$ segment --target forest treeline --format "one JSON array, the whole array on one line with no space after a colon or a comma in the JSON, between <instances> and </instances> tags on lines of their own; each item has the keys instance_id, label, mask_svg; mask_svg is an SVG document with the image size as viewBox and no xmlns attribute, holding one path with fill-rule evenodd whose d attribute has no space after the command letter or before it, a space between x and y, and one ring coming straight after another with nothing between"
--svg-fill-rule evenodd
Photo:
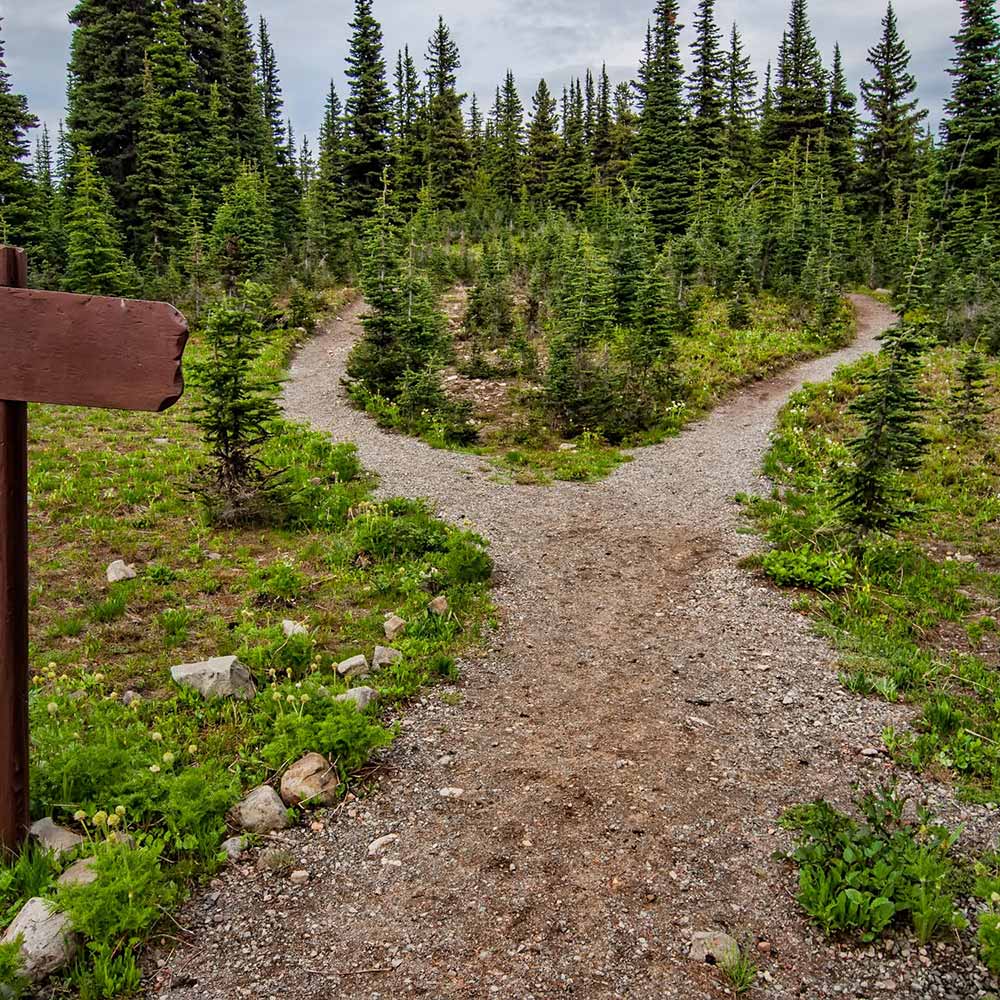
<instances>
[{"instance_id":1,"label":"forest treeline","mask_svg":"<svg viewBox=\"0 0 1000 1000\"><path fill-rule=\"evenodd\" d=\"M839 46L825 62L810 26L806 0L793 0L777 59L759 82L737 25L726 31L717 23L714 0L700 0L686 29L676 0L659 0L652 12L637 80L613 87L602 68L553 95L543 79L526 105L509 71L488 108L458 90L460 53L447 25L440 18L427 43L422 67L408 47L388 61L371 0L356 0L350 31L346 95L330 84L317 150L299 142L285 115L277 59L265 19L251 26L243 0L82 0L69 14L73 26L65 125L54 138L39 124L3 69L0 78L0 237L29 249L33 283L83 292L141 294L191 303L234 289L245 279L300 280L308 286L357 276L364 232L385 194L396 227L414 218L449 253L511 233L532 234L558 216L605 234L600 250L609 258L649 245L644 270L667 259L674 290L705 284L736 299L766 288L816 301L847 284L899 285L921 255L931 299L947 338L983 339L995 350L1000 287L994 265L1000 198L1000 33L993 0L963 0L944 120L936 138L918 101L908 50L891 4L872 43L859 99L848 87Z\"/></svg>"}]
</instances>

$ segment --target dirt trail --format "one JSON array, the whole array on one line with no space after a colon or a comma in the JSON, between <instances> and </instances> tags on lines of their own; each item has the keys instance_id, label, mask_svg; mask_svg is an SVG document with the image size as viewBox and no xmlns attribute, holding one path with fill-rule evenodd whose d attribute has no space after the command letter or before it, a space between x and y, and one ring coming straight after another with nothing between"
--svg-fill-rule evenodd
<instances>
[{"instance_id":1,"label":"dirt trail","mask_svg":"<svg viewBox=\"0 0 1000 1000\"><path fill-rule=\"evenodd\" d=\"M770 854L785 842L774 826L782 807L823 794L844 803L855 780L872 780L886 769L884 760L862 754L905 709L856 699L839 689L832 653L783 597L737 566L752 548L733 495L766 489L758 470L776 414L792 390L871 350L893 314L868 298L855 297L860 332L853 346L740 392L676 439L643 450L602 484L537 488L498 484L481 472L482 459L432 449L409 438L384 433L347 405L339 382L358 329L359 305L302 348L293 365L284 403L290 416L358 444L361 460L381 475L381 493L429 497L446 518L472 524L493 542L502 626L494 647L481 661L465 664L461 704L448 705L434 692L410 713L376 792L340 811L321 831L297 830L282 838L313 878L305 887L239 865L185 916L197 929L195 948L172 955L153 995L175 998L385 998L411 994L437 998L713 998L727 995L721 974L686 958L691 931L718 927L771 949L759 959L772 979L753 994L779 998L930 996L916 978L883 955L842 957L808 930L790 897L792 879ZM400 838L382 858L368 859L368 842L393 831ZM445 786L464 788L461 798L441 798Z\"/></svg>"}]
</instances>

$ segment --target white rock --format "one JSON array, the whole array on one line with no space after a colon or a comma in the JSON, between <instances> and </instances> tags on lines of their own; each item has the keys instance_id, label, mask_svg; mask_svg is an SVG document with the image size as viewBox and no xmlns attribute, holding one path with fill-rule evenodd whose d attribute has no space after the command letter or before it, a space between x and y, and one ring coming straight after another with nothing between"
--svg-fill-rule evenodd
<instances>
[{"instance_id":1,"label":"white rock","mask_svg":"<svg viewBox=\"0 0 1000 1000\"><path fill-rule=\"evenodd\" d=\"M237 836L227 839L221 846L221 850L225 852L230 861L236 861L242 856L246 849L246 844L244 836Z\"/></svg>"},{"instance_id":2,"label":"white rock","mask_svg":"<svg viewBox=\"0 0 1000 1000\"><path fill-rule=\"evenodd\" d=\"M433 614L438 616L442 616L448 613L449 609L449 604L446 596L440 595L431 600L428 605L428 611Z\"/></svg>"},{"instance_id":3,"label":"white rock","mask_svg":"<svg viewBox=\"0 0 1000 1000\"><path fill-rule=\"evenodd\" d=\"M384 623L384 632L387 640L392 641L398 637L405 629L407 622L397 615L393 614Z\"/></svg>"},{"instance_id":4,"label":"white rock","mask_svg":"<svg viewBox=\"0 0 1000 1000\"><path fill-rule=\"evenodd\" d=\"M77 951L77 938L72 930L68 915L53 909L50 902L36 896L26 902L4 934L0 943L9 944L21 937L21 972L31 983L39 983L71 962Z\"/></svg>"},{"instance_id":5,"label":"white rock","mask_svg":"<svg viewBox=\"0 0 1000 1000\"><path fill-rule=\"evenodd\" d=\"M284 620L282 623L283 632L286 637L290 637L300 635L309 635L309 630L305 625L291 620Z\"/></svg>"},{"instance_id":6,"label":"white rock","mask_svg":"<svg viewBox=\"0 0 1000 1000\"><path fill-rule=\"evenodd\" d=\"M78 860L63 872L57 882L61 885L82 886L92 884L98 877L95 858L90 857Z\"/></svg>"},{"instance_id":7,"label":"white rock","mask_svg":"<svg viewBox=\"0 0 1000 1000\"><path fill-rule=\"evenodd\" d=\"M404 658L402 652L391 647L380 646L376 646L372 660L372 669L378 670L386 666L389 666L401 661Z\"/></svg>"},{"instance_id":8,"label":"white rock","mask_svg":"<svg viewBox=\"0 0 1000 1000\"><path fill-rule=\"evenodd\" d=\"M338 664L337 671L340 676L349 679L367 674L370 670L369 664L366 656L360 654L343 661Z\"/></svg>"},{"instance_id":9,"label":"white rock","mask_svg":"<svg viewBox=\"0 0 1000 1000\"><path fill-rule=\"evenodd\" d=\"M290 824L286 808L277 792L270 785L263 785L254 789L239 803L234 808L232 814L235 821L242 829L252 833L265 833L287 828Z\"/></svg>"},{"instance_id":10,"label":"white rock","mask_svg":"<svg viewBox=\"0 0 1000 1000\"><path fill-rule=\"evenodd\" d=\"M110 583L116 583L137 578L137 573L135 566L127 563L120 559L114 561L108 565L106 572L107 581Z\"/></svg>"},{"instance_id":11,"label":"white rock","mask_svg":"<svg viewBox=\"0 0 1000 1000\"><path fill-rule=\"evenodd\" d=\"M369 844L368 849L368 853L369 857L376 857L388 847L400 841L399 835L395 833L391 833L378 838Z\"/></svg>"},{"instance_id":12,"label":"white rock","mask_svg":"<svg viewBox=\"0 0 1000 1000\"><path fill-rule=\"evenodd\" d=\"M229 697L248 701L253 699L256 689L249 671L235 656L214 657L204 662L177 665L171 668L171 676L177 684L197 690L205 698Z\"/></svg>"},{"instance_id":13,"label":"white rock","mask_svg":"<svg viewBox=\"0 0 1000 1000\"><path fill-rule=\"evenodd\" d=\"M290 881L294 884L300 885L305 884L309 881L311 876L309 871L305 870L299 870L291 872Z\"/></svg>"},{"instance_id":14,"label":"white rock","mask_svg":"<svg viewBox=\"0 0 1000 1000\"><path fill-rule=\"evenodd\" d=\"M455 787L447 787L439 790L439 796L445 798L460 798L464 793L464 789Z\"/></svg>"},{"instance_id":15,"label":"white rock","mask_svg":"<svg viewBox=\"0 0 1000 1000\"><path fill-rule=\"evenodd\" d=\"M316 753L309 753L288 768L281 780L281 798L287 806L294 807L304 804L309 806L330 805L336 801L340 779L336 770L323 755Z\"/></svg>"},{"instance_id":16,"label":"white rock","mask_svg":"<svg viewBox=\"0 0 1000 1000\"><path fill-rule=\"evenodd\" d=\"M379 692L371 687L357 687L337 696L334 700L338 702L350 702L354 703L359 711L365 711L369 705L378 700L379 696Z\"/></svg>"},{"instance_id":17,"label":"white rock","mask_svg":"<svg viewBox=\"0 0 1000 1000\"><path fill-rule=\"evenodd\" d=\"M693 934L690 952L690 958L698 963L711 962L715 964L724 964L735 960L740 956L739 947L736 941L726 933L717 931L701 931Z\"/></svg>"},{"instance_id":18,"label":"white rock","mask_svg":"<svg viewBox=\"0 0 1000 1000\"><path fill-rule=\"evenodd\" d=\"M84 838L70 830L55 824L51 817L46 817L35 822L30 828L30 834L44 848L59 858L72 852L84 842Z\"/></svg>"}]
</instances>

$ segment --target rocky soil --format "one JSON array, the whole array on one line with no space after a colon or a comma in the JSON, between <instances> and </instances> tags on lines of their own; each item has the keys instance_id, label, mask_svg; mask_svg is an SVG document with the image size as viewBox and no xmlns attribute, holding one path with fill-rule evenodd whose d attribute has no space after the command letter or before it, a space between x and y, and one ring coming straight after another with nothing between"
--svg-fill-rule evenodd
<instances>
[{"instance_id":1,"label":"rocky soil","mask_svg":"<svg viewBox=\"0 0 1000 1000\"><path fill-rule=\"evenodd\" d=\"M493 542L501 626L489 651L464 666L460 685L431 692L404 718L402 735L369 780L365 796L315 814L303 828L276 833L242 857L178 918L186 932L161 950L148 995L173 1000L256 998L552 998L707 999L732 995L719 969L688 957L695 931L725 930L755 954L761 971L753 996L776 998L979 998L992 988L985 972L954 939L925 949L904 940L859 951L828 945L805 924L793 900L794 875L771 855L789 843L775 821L785 806L821 795L846 806L856 782L870 787L893 770L879 748L882 727L906 723L907 708L856 698L837 684L836 656L781 594L738 565L755 547L733 500L736 493L767 490L758 470L777 411L801 382L823 380L840 364L871 350L892 313L858 296L859 337L852 347L745 390L674 440L644 450L602 484L525 487L494 482L477 457L433 450L418 441L384 432L349 406L339 384L362 306L356 304L303 348L293 365L284 403L289 415L357 443L362 461L381 475L381 493L429 497L444 517L473 526ZM946 791L904 776L905 788L967 823L972 842L995 839L995 813L956 805Z\"/></svg>"}]
</instances>

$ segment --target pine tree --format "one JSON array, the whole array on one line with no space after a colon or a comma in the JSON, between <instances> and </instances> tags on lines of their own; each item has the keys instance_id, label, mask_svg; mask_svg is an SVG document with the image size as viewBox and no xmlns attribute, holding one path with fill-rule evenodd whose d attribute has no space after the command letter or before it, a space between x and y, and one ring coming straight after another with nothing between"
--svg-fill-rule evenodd
<instances>
[{"instance_id":1,"label":"pine tree","mask_svg":"<svg viewBox=\"0 0 1000 1000\"><path fill-rule=\"evenodd\" d=\"M96 160L85 146L80 146L73 160L72 173L73 193L67 220L67 265L62 287L68 291L96 295L127 295L135 292L135 273L122 249L122 239L114 215L111 197L105 182L99 173Z\"/></svg>"},{"instance_id":2,"label":"pine tree","mask_svg":"<svg viewBox=\"0 0 1000 1000\"><path fill-rule=\"evenodd\" d=\"M234 146L219 84L212 84L209 90L208 102L204 114L205 133L195 152L195 160L192 173L193 189L199 194L199 200L205 219L212 219L221 201L223 189L234 181L237 171L237 161L234 155Z\"/></svg>"},{"instance_id":3,"label":"pine tree","mask_svg":"<svg viewBox=\"0 0 1000 1000\"><path fill-rule=\"evenodd\" d=\"M693 71L688 82L688 97L691 109L689 130L692 160L695 167L700 163L710 182L717 176L720 169L725 137L725 121L724 116L725 98L723 87L725 76L724 59L721 47L721 36L715 20L715 0L699 0L694 22L696 38L692 48Z\"/></svg>"},{"instance_id":4,"label":"pine tree","mask_svg":"<svg viewBox=\"0 0 1000 1000\"><path fill-rule=\"evenodd\" d=\"M345 215L343 164L343 128L341 103L333 81L331 81L320 133L319 155L316 174L308 195L309 242L314 252L325 261L327 267L335 277L346 278L350 257L350 234Z\"/></svg>"},{"instance_id":5,"label":"pine tree","mask_svg":"<svg viewBox=\"0 0 1000 1000\"><path fill-rule=\"evenodd\" d=\"M962 192L980 192L986 189L995 170L1000 152L1000 26L997 19L995 0L963 0L960 31L954 37L956 52L948 72L952 79L952 91L945 103L945 117L942 124L943 146L941 153L941 169L945 177L944 206L946 213Z\"/></svg>"},{"instance_id":6,"label":"pine tree","mask_svg":"<svg viewBox=\"0 0 1000 1000\"><path fill-rule=\"evenodd\" d=\"M408 47L398 53L395 77L391 150L395 199L399 210L405 215L412 213L416 208L420 192L427 182L428 172L428 119L425 94L421 92L418 73Z\"/></svg>"},{"instance_id":7,"label":"pine tree","mask_svg":"<svg viewBox=\"0 0 1000 1000\"><path fill-rule=\"evenodd\" d=\"M204 210L197 196L193 194L188 205L183 225L183 236L181 266L182 273L187 282L187 297L193 302L195 319L199 319L205 294L205 290L212 278L212 268L208 242L203 226Z\"/></svg>"},{"instance_id":8,"label":"pine tree","mask_svg":"<svg viewBox=\"0 0 1000 1000\"><path fill-rule=\"evenodd\" d=\"M742 39L735 22L731 30L729 50L725 55L724 70L724 145L725 153L730 162L739 165L745 170L752 165L754 154L754 121L756 105L757 76L753 70L750 57L744 50Z\"/></svg>"},{"instance_id":9,"label":"pine tree","mask_svg":"<svg viewBox=\"0 0 1000 1000\"><path fill-rule=\"evenodd\" d=\"M985 428L985 417L992 411L985 397L989 381L984 356L974 347L966 352L958 372L958 380L952 390L949 406L949 422L962 435L972 437L981 435Z\"/></svg>"},{"instance_id":10,"label":"pine tree","mask_svg":"<svg viewBox=\"0 0 1000 1000\"><path fill-rule=\"evenodd\" d=\"M826 128L830 159L839 190L843 192L851 189L856 166L855 146L858 118L856 110L857 97L849 90L843 68L840 46L836 43L832 70L829 109Z\"/></svg>"},{"instance_id":11,"label":"pine tree","mask_svg":"<svg viewBox=\"0 0 1000 1000\"><path fill-rule=\"evenodd\" d=\"M344 163L345 199L350 217L359 219L371 216L383 187L382 176L389 159L388 141L391 119L391 100L386 82L381 27L372 14L372 0L355 0L355 13L351 24L352 34L347 62L349 93L345 108L345 150Z\"/></svg>"},{"instance_id":12,"label":"pine tree","mask_svg":"<svg viewBox=\"0 0 1000 1000\"><path fill-rule=\"evenodd\" d=\"M58 287L64 264L64 199L56 184L50 137L47 126L43 126L35 147L31 170L32 178L29 215L26 221L23 240L9 240L27 247L31 283L37 287Z\"/></svg>"},{"instance_id":13,"label":"pine tree","mask_svg":"<svg viewBox=\"0 0 1000 1000\"><path fill-rule=\"evenodd\" d=\"M466 96L456 91L457 72L461 65L459 51L444 20L439 16L437 26L429 41L426 56L428 62L427 159L431 167L431 183L434 200L438 205L457 208L460 204L471 166L471 155L461 108Z\"/></svg>"},{"instance_id":14,"label":"pine tree","mask_svg":"<svg viewBox=\"0 0 1000 1000\"><path fill-rule=\"evenodd\" d=\"M677 0L657 0L654 12L654 23L647 35L646 51L640 70L640 90L643 102L639 123L634 166L636 180L648 200L654 227L661 240L683 228L688 195L689 168L686 119L683 97L683 66L681 61L679 37L681 29Z\"/></svg>"},{"instance_id":15,"label":"pine tree","mask_svg":"<svg viewBox=\"0 0 1000 1000\"><path fill-rule=\"evenodd\" d=\"M542 78L532 99L533 114L529 125L527 151L524 172L524 179L530 195L536 202L540 202L548 195L561 145L558 132L557 103L550 93L546 81Z\"/></svg>"},{"instance_id":16,"label":"pine tree","mask_svg":"<svg viewBox=\"0 0 1000 1000\"><path fill-rule=\"evenodd\" d=\"M909 70L911 55L899 32L895 12L891 2L882 21L882 35L878 44L869 49L868 60L874 71L872 79L862 81L861 88L866 114L862 122L859 146L860 164L857 182L858 197L870 220L888 214L899 190L907 198L914 192L918 178L917 147L920 126L928 112L919 109L915 94L917 82Z\"/></svg>"},{"instance_id":17,"label":"pine tree","mask_svg":"<svg viewBox=\"0 0 1000 1000\"><path fill-rule=\"evenodd\" d=\"M606 66L603 64L597 93L597 104L591 148L591 159L596 173L603 183L608 181L609 168L614 157L613 136L614 122L612 108L613 96Z\"/></svg>"},{"instance_id":18,"label":"pine tree","mask_svg":"<svg viewBox=\"0 0 1000 1000\"><path fill-rule=\"evenodd\" d=\"M500 95L499 113L496 123L496 134L497 146L493 181L495 189L500 198L510 204L515 203L519 197L524 178L523 171L524 149L524 109L516 88L513 73L508 69Z\"/></svg>"},{"instance_id":19,"label":"pine tree","mask_svg":"<svg viewBox=\"0 0 1000 1000\"><path fill-rule=\"evenodd\" d=\"M580 208L584 203L591 179L590 159L585 142L584 130L585 126L584 119L585 114L583 93L580 81L576 80L571 85L568 93L564 91L562 122L562 142L551 178L550 197L553 203L560 208L570 211Z\"/></svg>"},{"instance_id":20,"label":"pine tree","mask_svg":"<svg viewBox=\"0 0 1000 1000\"><path fill-rule=\"evenodd\" d=\"M605 175L608 186L613 187L624 178L633 160L637 136L638 118L634 110L632 89L628 83L619 83L615 89L613 103L613 121L611 135L611 156Z\"/></svg>"},{"instance_id":21,"label":"pine tree","mask_svg":"<svg viewBox=\"0 0 1000 1000\"><path fill-rule=\"evenodd\" d=\"M9 75L4 60L4 42L0 36L0 242L13 243L24 243L34 223L31 217L33 208L32 189L26 158L29 151L28 132L39 125L37 119L30 113L26 97L12 92Z\"/></svg>"},{"instance_id":22,"label":"pine tree","mask_svg":"<svg viewBox=\"0 0 1000 1000\"><path fill-rule=\"evenodd\" d=\"M828 86L817 44L809 23L806 0L792 0L788 26L783 36L779 57L774 111L769 136L770 147L768 151L772 156L784 149L796 138L804 140L816 136L825 127L828 105Z\"/></svg>"},{"instance_id":23,"label":"pine tree","mask_svg":"<svg viewBox=\"0 0 1000 1000\"><path fill-rule=\"evenodd\" d=\"M272 212L267 200L265 185L256 169L244 164L234 183L227 187L213 223L211 245L219 269L231 295L245 280L259 280L267 271L274 257L274 241L272 225Z\"/></svg>"},{"instance_id":24,"label":"pine tree","mask_svg":"<svg viewBox=\"0 0 1000 1000\"><path fill-rule=\"evenodd\" d=\"M174 0L180 16L180 26L195 73L195 86L203 106L207 103L211 86L220 84L225 76L225 31L224 0Z\"/></svg>"},{"instance_id":25,"label":"pine tree","mask_svg":"<svg viewBox=\"0 0 1000 1000\"><path fill-rule=\"evenodd\" d=\"M235 162L263 166L269 147L267 124L264 119L260 90L257 79L257 58L244 0L224 0L224 75L220 83L221 98L228 117L228 130L232 146L232 158Z\"/></svg>"},{"instance_id":26,"label":"pine tree","mask_svg":"<svg viewBox=\"0 0 1000 1000\"><path fill-rule=\"evenodd\" d=\"M588 66L585 73L584 92L584 111L583 115L584 129L584 141L588 152L592 152L593 139L596 125L597 104L596 89L593 73Z\"/></svg>"}]
</instances>

